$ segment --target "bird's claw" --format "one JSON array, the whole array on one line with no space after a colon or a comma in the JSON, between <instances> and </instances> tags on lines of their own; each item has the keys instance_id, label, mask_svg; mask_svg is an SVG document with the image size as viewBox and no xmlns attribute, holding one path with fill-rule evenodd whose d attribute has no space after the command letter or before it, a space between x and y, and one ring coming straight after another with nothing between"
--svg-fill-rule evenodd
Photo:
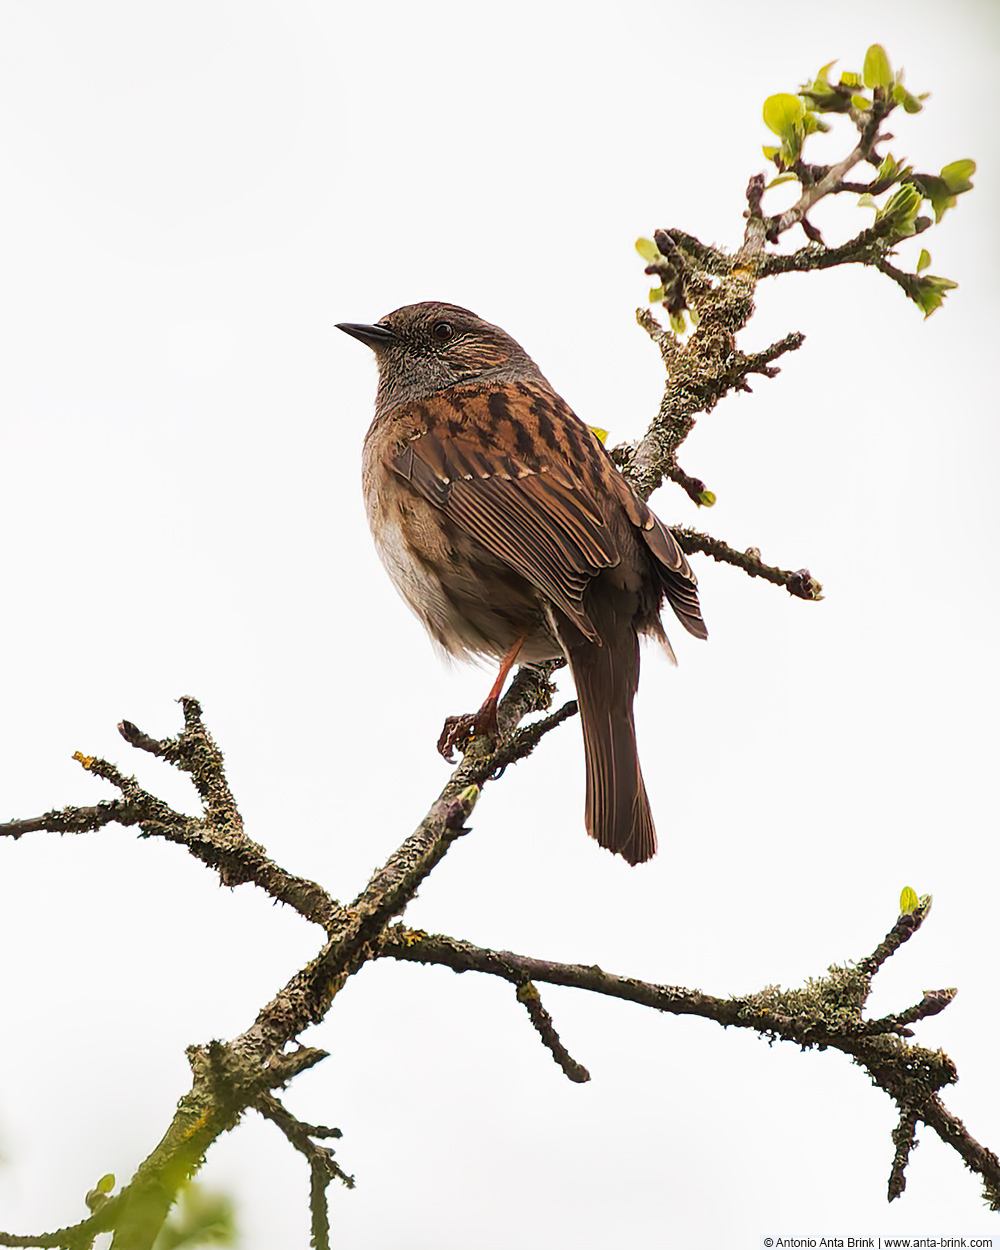
<instances>
[{"instance_id":1,"label":"bird's claw","mask_svg":"<svg viewBox=\"0 0 1000 1250\"><path fill-rule=\"evenodd\" d=\"M473 740L481 736L495 737L497 732L496 700L489 700L475 713L451 716L446 719L437 743L437 750L449 764L455 762L454 752L456 749L464 753Z\"/></svg>"}]
</instances>

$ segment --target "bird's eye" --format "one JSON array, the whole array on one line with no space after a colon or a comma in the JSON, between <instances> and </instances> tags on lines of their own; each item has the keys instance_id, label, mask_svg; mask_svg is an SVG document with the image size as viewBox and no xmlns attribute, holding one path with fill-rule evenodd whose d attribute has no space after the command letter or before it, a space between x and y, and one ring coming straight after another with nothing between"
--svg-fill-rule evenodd
<instances>
[{"instance_id":1,"label":"bird's eye","mask_svg":"<svg viewBox=\"0 0 1000 1250\"><path fill-rule=\"evenodd\" d=\"M431 331L433 338L439 342L446 342L454 336L455 331L453 325L447 321L439 321L434 324Z\"/></svg>"}]
</instances>

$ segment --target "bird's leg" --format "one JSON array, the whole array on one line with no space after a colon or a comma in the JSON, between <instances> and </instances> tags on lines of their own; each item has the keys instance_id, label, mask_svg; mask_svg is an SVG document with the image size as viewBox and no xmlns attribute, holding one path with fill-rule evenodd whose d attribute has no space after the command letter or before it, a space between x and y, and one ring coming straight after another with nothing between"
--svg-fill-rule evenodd
<instances>
[{"instance_id":1,"label":"bird's leg","mask_svg":"<svg viewBox=\"0 0 1000 1250\"><path fill-rule=\"evenodd\" d=\"M522 633L503 659L497 677L485 701L476 713L447 717L437 744L438 751L448 762L454 762L454 749L464 750L477 735L495 736L497 732L497 710L499 698L506 679L515 662L527 635Z\"/></svg>"}]
</instances>

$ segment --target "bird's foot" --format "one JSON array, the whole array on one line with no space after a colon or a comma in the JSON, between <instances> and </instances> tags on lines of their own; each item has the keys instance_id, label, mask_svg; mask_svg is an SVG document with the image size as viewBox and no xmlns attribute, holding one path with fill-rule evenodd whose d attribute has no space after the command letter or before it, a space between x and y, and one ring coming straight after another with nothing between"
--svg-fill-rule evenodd
<instances>
[{"instance_id":1,"label":"bird's foot","mask_svg":"<svg viewBox=\"0 0 1000 1250\"><path fill-rule=\"evenodd\" d=\"M456 749L464 753L475 739L481 737L496 737L498 731L497 720L497 699L489 698L477 712L447 718L442 729L437 745L438 752L450 763L455 763L454 753Z\"/></svg>"}]
</instances>

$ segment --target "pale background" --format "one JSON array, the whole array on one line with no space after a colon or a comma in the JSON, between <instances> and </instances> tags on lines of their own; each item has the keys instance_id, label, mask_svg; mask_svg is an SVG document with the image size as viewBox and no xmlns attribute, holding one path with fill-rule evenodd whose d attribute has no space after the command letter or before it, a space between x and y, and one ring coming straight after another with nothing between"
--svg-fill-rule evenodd
<instances>
[{"instance_id":1,"label":"pale background","mask_svg":"<svg viewBox=\"0 0 1000 1250\"><path fill-rule=\"evenodd\" d=\"M186 784L117 738L122 716L161 736L179 726L178 694L201 698L252 834L284 865L348 899L419 820L448 775L433 746L444 715L478 706L488 674L441 667L375 560L359 498L359 456L376 382L369 353L332 327L430 297L466 304L518 337L581 416L620 440L640 435L660 399L661 364L632 317L648 286L632 240L672 224L729 247L739 241L746 178L763 167L761 103L833 59L858 70L867 44L881 40L913 90L934 92L923 116L893 118L893 152L930 171L966 155L979 159L976 188L926 241L935 271L962 284L930 322L877 273L846 271L766 282L743 347L754 350L796 328L808 338L780 375L702 419L682 460L720 499L701 514L673 487L653 500L667 522L699 525L784 567L809 566L828 593L816 606L698 558L709 644L673 630L679 669L648 652L636 714L662 852L636 871L592 845L582 830L582 748L573 723L485 793L472 824L406 916L414 924L489 944L727 994L802 980L869 951L894 921L901 886L936 895L932 921L878 979L873 1013L907 1006L926 988L959 985L956 1003L918 1033L957 1061L962 1081L944 1097L981 1141L1000 1149L996 1045L996 567L997 11L991 3L836 3L767 11L740 3L262 3L5 0L0 10L0 114L3 118L2 437L3 647L0 808L6 818L111 795L69 758L75 749L111 757L167 798L190 804ZM956 1156L924 1129L902 1200L885 1204L895 1109L847 1060L567 991L542 990L566 1043L594 1080L574 1087L556 1070L505 984L389 962L363 970L307 1042L333 1052L287 1096L297 1114L344 1129L337 1156L359 1187L331 1193L334 1243L346 1250L757 1246L758 1235L968 1235L998 1229ZM108 1170L124 1181L156 1142L189 1078L184 1045L234 1035L318 945L319 934L248 886L231 893L180 849L113 829L77 839L38 835L1 845L0 1227L25 1233L77 1220L85 1191ZM272 1127L252 1117L211 1150L202 1180L235 1195L246 1250L307 1245L307 1168ZM820 213L833 241L868 220L848 203L842 223Z\"/></svg>"}]
</instances>

